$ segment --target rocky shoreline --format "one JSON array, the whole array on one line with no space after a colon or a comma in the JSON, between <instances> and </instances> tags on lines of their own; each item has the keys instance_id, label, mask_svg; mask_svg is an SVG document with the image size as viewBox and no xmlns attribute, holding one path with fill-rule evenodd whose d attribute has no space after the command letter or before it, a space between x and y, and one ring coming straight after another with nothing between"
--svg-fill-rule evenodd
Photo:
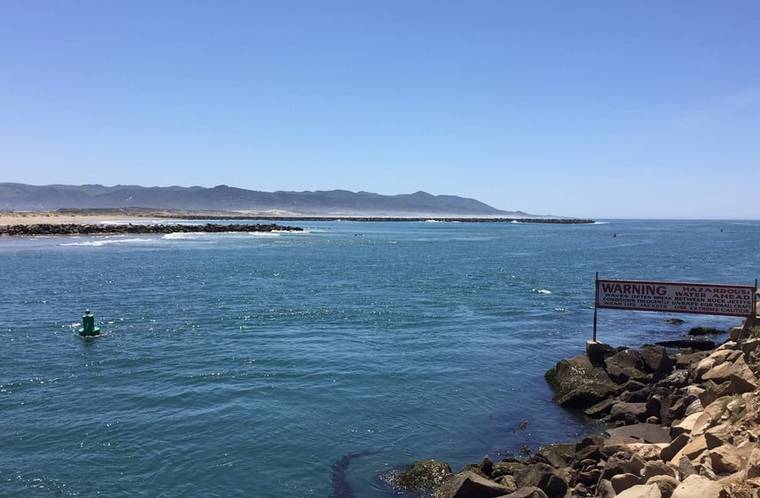
<instances>
[{"instance_id":1,"label":"rocky shoreline","mask_svg":"<svg viewBox=\"0 0 760 498\"><path fill-rule=\"evenodd\" d=\"M603 343L588 342L586 354L560 361L546 373L546 380L554 390L556 403L608 424L605 434L586 438L578 442L546 445L523 459L509 458L494 463L486 456L481 463L468 465L455 474L446 463L433 460L420 461L395 475L392 481L397 488L412 495L440 498L567 498L575 497L630 498L760 498L760 323L748 319L741 326L731 329L729 340L718 346L706 340L671 341L639 348L614 348ZM691 335L701 335L705 328Z\"/></svg>"},{"instance_id":2,"label":"rocky shoreline","mask_svg":"<svg viewBox=\"0 0 760 498\"><path fill-rule=\"evenodd\" d=\"M12 225L0 225L0 236L38 236L61 235L104 235L190 233L200 232L209 233L240 232L304 231L300 227L271 224L214 224L194 225L172 224L133 224L24 224Z\"/></svg>"}]
</instances>

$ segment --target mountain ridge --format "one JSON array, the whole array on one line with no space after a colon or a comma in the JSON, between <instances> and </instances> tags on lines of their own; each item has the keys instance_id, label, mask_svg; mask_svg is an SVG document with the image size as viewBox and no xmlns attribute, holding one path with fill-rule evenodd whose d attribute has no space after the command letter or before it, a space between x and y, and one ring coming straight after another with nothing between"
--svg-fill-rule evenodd
<instances>
[{"instance_id":1,"label":"mountain ridge","mask_svg":"<svg viewBox=\"0 0 760 498\"><path fill-rule=\"evenodd\" d=\"M507 211L498 209L473 198L444 194L436 195L420 190L413 193L388 195L362 191L355 192L341 189L305 191L282 191L266 192L222 185L212 187L192 186L187 187L175 185L162 187L118 184L111 186L96 184L71 185L63 184L35 185L8 182L0 184L0 210L37 211L62 209L115 208L139 208L231 211L242 212L276 212L310 215L389 215L402 216L447 215L470 216L514 216L521 217L534 216L520 211Z\"/></svg>"}]
</instances>

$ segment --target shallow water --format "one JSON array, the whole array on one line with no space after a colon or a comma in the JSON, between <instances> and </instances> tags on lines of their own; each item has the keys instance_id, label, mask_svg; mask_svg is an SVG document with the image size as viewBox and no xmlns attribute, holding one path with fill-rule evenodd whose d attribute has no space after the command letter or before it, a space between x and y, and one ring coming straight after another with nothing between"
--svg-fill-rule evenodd
<instances>
[{"instance_id":1,"label":"shallow water","mask_svg":"<svg viewBox=\"0 0 760 498\"><path fill-rule=\"evenodd\" d=\"M760 275L760 222L714 222L622 221L593 225L523 225L517 224L304 222L307 233L249 234L187 234L143 236L0 239L0 343L0 496L329 496L333 489L331 465L356 452L345 473L351 489L358 497L386 497L392 495L376 476L419 458L445 459L455 467L490 454L493 458L530 446L575 438L592 429L581 419L555 406L542 375L556 360L581 352L591 330L594 271L608 277L706 281L748 284ZM611 344L636 344L677 337L694 325L732 326L737 319L686 315L683 327L663 323L669 315L601 310L598 336ZM92 307L106 334L86 342L74 335L83 308Z\"/></svg>"}]
</instances>

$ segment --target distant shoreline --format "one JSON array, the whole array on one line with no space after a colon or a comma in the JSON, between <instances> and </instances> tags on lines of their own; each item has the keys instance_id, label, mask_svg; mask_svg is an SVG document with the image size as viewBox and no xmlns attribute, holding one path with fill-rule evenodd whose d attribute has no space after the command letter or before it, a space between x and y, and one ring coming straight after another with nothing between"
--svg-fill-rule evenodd
<instances>
[{"instance_id":1,"label":"distant shoreline","mask_svg":"<svg viewBox=\"0 0 760 498\"><path fill-rule=\"evenodd\" d=\"M420 216L350 215L299 215L276 213L247 213L216 211L198 211L164 210L134 208L130 209L70 209L51 211L0 211L0 225L72 224L97 224L107 221L112 222L127 223L132 219L180 220L247 221L337 221L372 222L418 222L425 221L479 223L565 224L593 224L596 220L575 218L541 217L500 217L433 215Z\"/></svg>"}]
</instances>

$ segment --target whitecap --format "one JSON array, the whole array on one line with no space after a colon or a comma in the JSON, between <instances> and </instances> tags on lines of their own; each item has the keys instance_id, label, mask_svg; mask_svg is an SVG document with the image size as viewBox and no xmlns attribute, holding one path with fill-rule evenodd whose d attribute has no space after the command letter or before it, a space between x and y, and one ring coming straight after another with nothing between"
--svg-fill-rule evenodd
<instances>
[{"instance_id":1,"label":"whitecap","mask_svg":"<svg viewBox=\"0 0 760 498\"><path fill-rule=\"evenodd\" d=\"M87 246L98 247L112 244L131 243L137 243L146 242L151 239L139 238L135 238L133 239L109 239L67 243L60 244L60 246Z\"/></svg>"}]
</instances>

